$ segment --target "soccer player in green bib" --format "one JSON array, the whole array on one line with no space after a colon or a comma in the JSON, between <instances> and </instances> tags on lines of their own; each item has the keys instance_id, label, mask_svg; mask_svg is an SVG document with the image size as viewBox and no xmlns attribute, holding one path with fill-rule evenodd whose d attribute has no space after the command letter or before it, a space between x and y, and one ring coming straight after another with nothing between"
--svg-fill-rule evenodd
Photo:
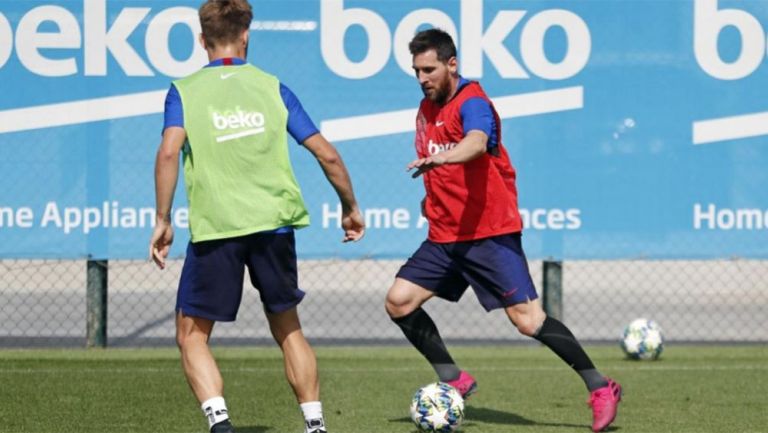
<instances>
[{"instance_id":1,"label":"soccer player in green bib","mask_svg":"<svg viewBox=\"0 0 768 433\"><path fill-rule=\"evenodd\" d=\"M343 242L360 240L364 233L364 224L345 165L337 151L318 131L294 94L276 78L247 63L246 58L252 12L248 0L209 0L198 10L203 33L200 38L211 62L199 71L173 83L166 98L163 136L156 158L155 172L157 217L150 243L150 257L163 269L173 238L170 213L179 170L179 156L182 151L191 237L179 284L176 307L176 337L186 378L207 419L211 433L234 433L223 395L223 380L207 343L216 321L235 321L242 294L244 268L248 268L252 284L259 291L271 332L284 354L285 373L304 415L306 433L325 433L315 355L303 334L296 308L304 295L297 284L297 263L293 229L309 225L309 217L289 159L287 135L291 135L314 155L342 203Z\"/></svg>"}]
</instances>

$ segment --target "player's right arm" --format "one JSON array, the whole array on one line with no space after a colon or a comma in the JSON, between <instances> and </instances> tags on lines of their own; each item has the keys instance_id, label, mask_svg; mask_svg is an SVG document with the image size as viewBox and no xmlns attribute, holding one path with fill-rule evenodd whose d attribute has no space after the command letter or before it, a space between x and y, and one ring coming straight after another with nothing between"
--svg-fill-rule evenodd
<instances>
[{"instance_id":1,"label":"player's right arm","mask_svg":"<svg viewBox=\"0 0 768 433\"><path fill-rule=\"evenodd\" d=\"M173 240L173 230L170 217L174 193L176 188L179 171L179 158L182 147L186 139L186 132L183 126L183 111L178 93L173 85L166 96L165 111L165 123L161 142L156 155L155 166L156 219L149 245L149 258L154 261L159 268L163 269Z\"/></svg>"},{"instance_id":2,"label":"player's right arm","mask_svg":"<svg viewBox=\"0 0 768 433\"><path fill-rule=\"evenodd\" d=\"M156 222L150 242L150 257L162 270L165 266L165 260L168 255L170 247L173 241L173 230L170 217L174 193L176 188L179 170L179 157L181 149L186 139L186 133L184 129L179 127L170 127L165 130L156 156L155 167Z\"/></svg>"}]
</instances>

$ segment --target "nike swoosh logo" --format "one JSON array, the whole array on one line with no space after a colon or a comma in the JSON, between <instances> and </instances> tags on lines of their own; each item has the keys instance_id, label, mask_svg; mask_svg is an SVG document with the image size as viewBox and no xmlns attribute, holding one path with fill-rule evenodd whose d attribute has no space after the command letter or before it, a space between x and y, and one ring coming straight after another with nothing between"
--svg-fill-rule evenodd
<instances>
[{"instance_id":1,"label":"nike swoosh logo","mask_svg":"<svg viewBox=\"0 0 768 433\"><path fill-rule=\"evenodd\" d=\"M513 288L513 289L503 293L502 295L504 298L508 298L513 296L518 290L518 288Z\"/></svg>"},{"instance_id":2,"label":"nike swoosh logo","mask_svg":"<svg viewBox=\"0 0 768 433\"><path fill-rule=\"evenodd\" d=\"M232 72L234 73L221 74L220 77L223 80L225 80L237 74L235 73L237 72Z\"/></svg>"},{"instance_id":3,"label":"nike swoosh logo","mask_svg":"<svg viewBox=\"0 0 768 433\"><path fill-rule=\"evenodd\" d=\"M438 121L434 124L438 127L443 126L444 122L442 121Z\"/></svg>"}]
</instances>

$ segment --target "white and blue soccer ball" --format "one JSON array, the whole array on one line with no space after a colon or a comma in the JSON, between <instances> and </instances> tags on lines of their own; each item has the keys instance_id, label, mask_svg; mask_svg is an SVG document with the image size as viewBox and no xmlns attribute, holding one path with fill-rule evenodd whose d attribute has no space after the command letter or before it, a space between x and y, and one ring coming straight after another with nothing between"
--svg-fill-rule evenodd
<instances>
[{"instance_id":1,"label":"white and blue soccer ball","mask_svg":"<svg viewBox=\"0 0 768 433\"><path fill-rule=\"evenodd\" d=\"M435 382L427 385L419 389L413 396L410 408L411 417L420 431L432 433L447 433L454 432L460 425L464 416L464 401L457 389L452 386L442 382Z\"/></svg>"},{"instance_id":2,"label":"white and blue soccer ball","mask_svg":"<svg viewBox=\"0 0 768 433\"><path fill-rule=\"evenodd\" d=\"M629 358L639 360L653 360L658 359L662 352L664 347L664 340L661 327L654 321L643 318L639 318L634 320L624 328L621 342L621 346L624 352Z\"/></svg>"}]
</instances>

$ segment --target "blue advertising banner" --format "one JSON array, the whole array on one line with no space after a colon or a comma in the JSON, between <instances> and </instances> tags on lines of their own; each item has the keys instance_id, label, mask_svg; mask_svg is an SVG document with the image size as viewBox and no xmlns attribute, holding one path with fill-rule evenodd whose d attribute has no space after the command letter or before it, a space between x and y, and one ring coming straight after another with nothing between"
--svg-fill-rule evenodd
<instances>
[{"instance_id":1,"label":"blue advertising banner","mask_svg":"<svg viewBox=\"0 0 768 433\"><path fill-rule=\"evenodd\" d=\"M421 183L404 170L413 157L414 118L422 94L412 73L407 44L415 31L433 25L452 33L459 49L460 74L480 81L502 117L504 142L517 169L526 250L530 258L583 259L649 258L653 259L768 258L768 87L766 59L768 1L703 0L621 1L559 0L541 1L509 0L401 1L321 0L255 1L248 61L278 76L296 94L323 134L338 147L349 169L369 227L363 242L342 246L339 202L310 153L291 140L292 161L311 214L312 226L297 233L300 258L407 257L426 236L426 222L420 217ZM154 217L153 163L161 133L164 99L171 80L192 73L208 61L198 42L197 1L117 0L0 1L0 258L145 258ZM177 229L173 256L182 256L188 239L186 199L179 184L172 217Z\"/></svg>"}]
</instances>

